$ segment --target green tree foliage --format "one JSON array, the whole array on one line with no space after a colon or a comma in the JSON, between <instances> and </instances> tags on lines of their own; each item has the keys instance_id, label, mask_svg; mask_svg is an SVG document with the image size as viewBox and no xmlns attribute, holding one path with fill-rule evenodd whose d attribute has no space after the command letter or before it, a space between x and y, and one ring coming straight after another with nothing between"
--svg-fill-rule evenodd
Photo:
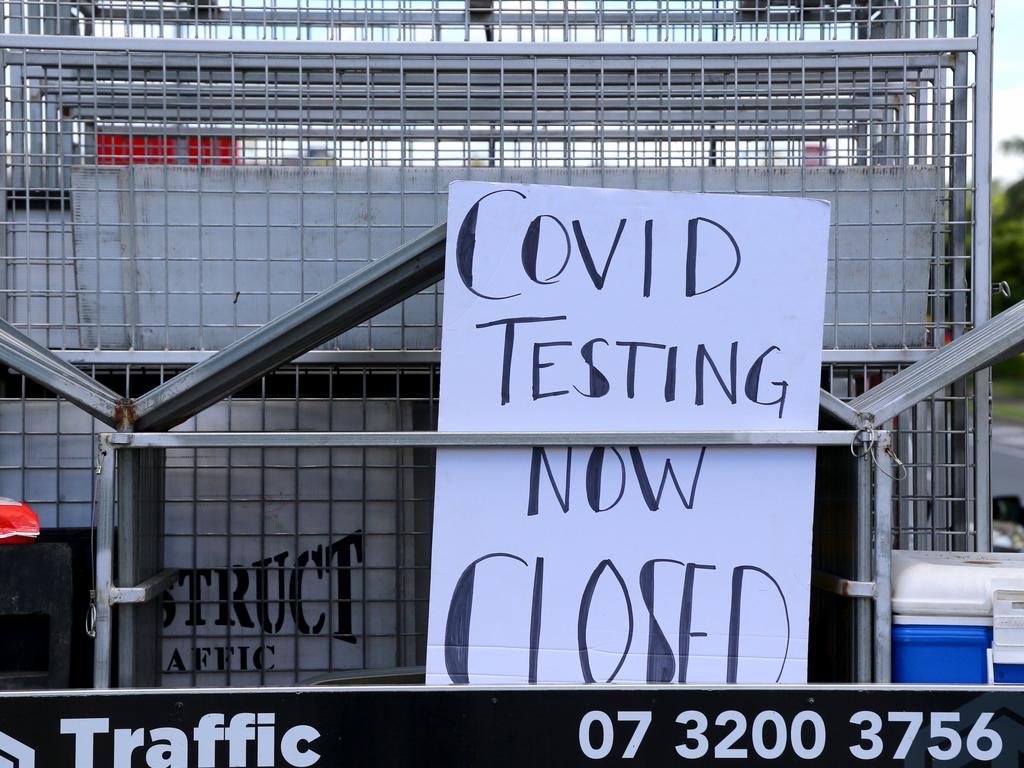
<instances>
[{"instance_id":1,"label":"green tree foliage","mask_svg":"<svg viewBox=\"0 0 1024 768\"><path fill-rule=\"evenodd\" d=\"M1009 298L998 295L993 298L993 312L999 312L1024 297L1024 179L1020 179L1004 189L994 189L992 204L992 262L993 278L994 282L1006 281L1014 294ZM1024 156L1024 138L1019 137L1003 142L1002 147L1004 152Z\"/></svg>"}]
</instances>

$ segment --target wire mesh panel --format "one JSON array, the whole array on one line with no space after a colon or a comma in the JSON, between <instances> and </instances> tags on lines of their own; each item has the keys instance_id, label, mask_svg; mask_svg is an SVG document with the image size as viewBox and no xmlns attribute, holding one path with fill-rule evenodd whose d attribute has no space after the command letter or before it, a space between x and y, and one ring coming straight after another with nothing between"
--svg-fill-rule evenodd
<instances>
[{"instance_id":1,"label":"wire mesh panel","mask_svg":"<svg viewBox=\"0 0 1024 768\"><path fill-rule=\"evenodd\" d=\"M978 545L975 511L977 496L973 468L987 463L987 457L978 456L972 407L974 402L973 381L967 379L928 398L886 424L892 433L895 448L904 468L894 485L897 505L894 546L898 548L944 551L973 551ZM851 399L902 369L903 365L834 365L826 366L823 378L828 389L843 399Z\"/></svg>"},{"instance_id":2,"label":"wire mesh panel","mask_svg":"<svg viewBox=\"0 0 1024 768\"><path fill-rule=\"evenodd\" d=\"M416 665L425 655L427 577L433 486L433 451L418 449L243 449L169 450L167 458L166 565L180 569L177 581L165 595L161 672L167 685L304 683L337 670L389 668ZM185 427L203 430L387 430L432 428L435 421L435 369L333 369L285 371L265 380L261 397L239 397L206 412Z\"/></svg>"},{"instance_id":3,"label":"wire mesh panel","mask_svg":"<svg viewBox=\"0 0 1024 768\"><path fill-rule=\"evenodd\" d=\"M984 320L987 286L972 278L979 238L969 200L978 193L979 92L989 76L978 60L989 4L972 0L250 0L53 2L4 4L2 184L0 316L128 396L139 396L192 362L225 346L444 219L447 183L458 179L814 197L833 204L822 385L847 400ZM422 662L433 467L432 451L255 450L170 451L166 456L165 560L182 573L165 599L160 673L169 685L300 682L337 670L406 665ZM420 429L433 427L443 290L439 285L401 303L183 425L198 430ZM975 516L987 493L987 394L971 379L949 388L888 423L908 474L896 484L896 531L901 547L940 549L981 548ZM87 525L92 514L94 421L16 375L0 376L0 494L26 499L49 525Z\"/></svg>"},{"instance_id":4,"label":"wire mesh panel","mask_svg":"<svg viewBox=\"0 0 1024 768\"><path fill-rule=\"evenodd\" d=\"M141 37L278 40L439 41L465 40L538 41L546 42L854 39L888 37L940 37L950 35L958 10L974 11L975 0L659 0L431 0L215 0L139 3L128 0L95 0L91 2L54 1L38 3L7 3L13 12L5 27L10 32Z\"/></svg>"},{"instance_id":5,"label":"wire mesh panel","mask_svg":"<svg viewBox=\"0 0 1024 768\"><path fill-rule=\"evenodd\" d=\"M174 449L166 454L164 566L180 572L164 596L158 679L171 686L301 683L337 670L387 668L415 665L425 654L427 580L433 489L433 449L316 449ZM436 425L437 366L404 367L286 367L181 425L187 431L339 431L431 429ZM95 497L95 433L104 429L80 410L45 393L20 376L0 377L0 495L26 500L39 515L43 528L90 526ZM137 397L175 372L154 368L92 369L99 379Z\"/></svg>"},{"instance_id":6,"label":"wire mesh panel","mask_svg":"<svg viewBox=\"0 0 1024 768\"><path fill-rule=\"evenodd\" d=\"M34 51L8 57L33 73L48 110L64 117L38 136L12 106L7 125L12 136L29 133L43 144L12 152L9 201L23 210L8 221L6 315L46 344L59 348L160 350L218 349L444 218L446 185L457 177L548 183L815 196L834 202L829 314L823 341L827 349L930 348L965 329L968 309L966 210L957 213L950 203L967 191L956 182L953 166L960 161L947 106L951 97L966 97L971 85L954 86L949 57L941 54L662 57L432 56L370 57ZM336 342L334 349L436 349L439 296L433 288ZM58 186L41 200L39 187Z\"/></svg>"},{"instance_id":7,"label":"wire mesh panel","mask_svg":"<svg viewBox=\"0 0 1024 768\"><path fill-rule=\"evenodd\" d=\"M49 335L51 345L68 334L100 349L220 349L411 237L444 220L447 182L462 177L584 185L791 194L827 199L833 204L835 229L832 246L823 343L829 348L928 347L937 330L928 303L943 263L934 253L934 222L940 214L937 192L941 179L935 169L923 166L899 170L858 168L839 175L828 169L676 169L669 175L657 169L413 169L172 168L76 169L74 191L76 270L71 278L79 297ZM430 350L439 348L440 295L430 290L327 345L333 349ZM871 212L891 222L880 235L869 220Z\"/></svg>"},{"instance_id":8,"label":"wire mesh panel","mask_svg":"<svg viewBox=\"0 0 1024 768\"><path fill-rule=\"evenodd\" d=\"M0 496L25 500L38 515L42 527L85 527L91 524L94 496L95 435L103 426L72 404L58 400L39 386L21 376L5 371L0 381Z\"/></svg>"}]
</instances>

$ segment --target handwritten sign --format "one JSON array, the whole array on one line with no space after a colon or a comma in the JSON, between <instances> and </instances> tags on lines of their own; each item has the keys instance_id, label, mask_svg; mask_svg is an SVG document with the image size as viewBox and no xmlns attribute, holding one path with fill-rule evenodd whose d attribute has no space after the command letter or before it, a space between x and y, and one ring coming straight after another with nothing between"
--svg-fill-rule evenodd
<instances>
[{"instance_id":1,"label":"handwritten sign","mask_svg":"<svg viewBox=\"0 0 1024 768\"><path fill-rule=\"evenodd\" d=\"M440 430L546 431L812 429L817 426L829 211L826 203L801 199L458 182L450 185L439 422ZM626 446L438 450L427 661L427 683L796 682L805 681L815 454L813 448L640 447Z\"/></svg>"}]
</instances>

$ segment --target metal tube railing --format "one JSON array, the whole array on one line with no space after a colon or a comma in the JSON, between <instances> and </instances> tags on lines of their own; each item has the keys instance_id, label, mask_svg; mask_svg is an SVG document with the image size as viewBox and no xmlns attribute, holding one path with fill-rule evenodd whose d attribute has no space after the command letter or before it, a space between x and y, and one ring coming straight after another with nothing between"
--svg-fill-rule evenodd
<instances>
[{"instance_id":1,"label":"metal tube railing","mask_svg":"<svg viewBox=\"0 0 1024 768\"><path fill-rule=\"evenodd\" d=\"M399 432L117 433L104 433L99 437L97 535L95 600L96 608L94 674L94 687L109 688L112 668L111 613L113 606L130 599L136 602L142 593L134 586L113 584L113 555L117 451L145 448L172 449L178 448L371 447L433 447L456 448L601 445L672 446L692 445L786 447L867 445L867 452L858 461L873 461L875 472L876 523L873 590L850 592L837 582L836 590L855 598L869 599L873 591L875 603L875 682L888 680L889 639L889 564L891 557L891 517L892 469L888 451L889 433L850 430L728 431L678 432ZM858 517L870 514L871 503L862 499L857 505ZM858 644L868 640L867 632L858 633ZM870 520L858 520L858 530L870 525ZM864 483L860 483L860 494L866 491Z\"/></svg>"}]
</instances>

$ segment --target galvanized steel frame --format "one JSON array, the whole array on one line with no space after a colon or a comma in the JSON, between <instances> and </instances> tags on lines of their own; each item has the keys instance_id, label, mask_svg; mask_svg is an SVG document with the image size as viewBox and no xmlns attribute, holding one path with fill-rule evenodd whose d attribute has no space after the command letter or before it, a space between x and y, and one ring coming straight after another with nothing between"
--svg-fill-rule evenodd
<instances>
[{"instance_id":1,"label":"galvanized steel frame","mask_svg":"<svg viewBox=\"0 0 1024 768\"><path fill-rule=\"evenodd\" d=\"M116 416L121 398L111 390L76 368L47 348L37 343L5 320L0 319L0 361L50 389L110 426L115 426L118 420Z\"/></svg>"},{"instance_id":2,"label":"galvanized steel frame","mask_svg":"<svg viewBox=\"0 0 1024 768\"><path fill-rule=\"evenodd\" d=\"M995 17L994 0L979 0L977 8L977 47L975 53L976 84L974 134L974 226L971 263L973 292L972 317L974 328L980 328L990 323L993 291L991 260L992 236L991 203L993 67L993 37ZM975 494L976 550L986 552L992 549L991 513L991 405L990 400L991 372L986 368L977 371L974 378L975 398L975 455L984 457L984 461L975 461Z\"/></svg>"},{"instance_id":3,"label":"galvanized steel frame","mask_svg":"<svg viewBox=\"0 0 1024 768\"><path fill-rule=\"evenodd\" d=\"M227 396L240 387L313 347L366 320L379 312L441 279L444 261L445 225L441 224L322 292L143 396L134 403L130 428L141 430L165 430Z\"/></svg>"},{"instance_id":4,"label":"galvanized steel frame","mask_svg":"<svg viewBox=\"0 0 1024 768\"><path fill-rule=\"evenodd\" d=\"M805 25L812 29L854 32L859 36L910 37L941 36L959 0L936 0L912 5L904 0L901 7L879 0L854 3L819 3L793 11L791 5L768 3L762 7L749 2L731 7L688 6L667 3L645 8L614 6L599 2L581 9L548 5L529 7L493 0L474 0L465 4L384 2L363 8L326 6L292 8L234 0L210 6L133 7L132 3L101 2L73 3L62 0L42 4L41 19L34 14L29 26L75 31L76 23L86 35L105 25L109 34L118 31L112 22L124 22L125 36L132 36L136 25L150 25L157 30L174 29L179 37L189 37L187 29L209 25L227 27L230 36L249 27L264 35L287 30L319 29L332 39L336 31L362 32L363 36L398 31L403 39L419 30L429 32L436 41L445 33L460 32L469 40L471 31L484 32L488 40L501 39L506 32L545 37L552 29L568 36L570 30L591 27L602 42L606 35L649 39L653 30L658 41L680 28L702 36L705 29L726 38L753 26L778 25L792 39L794 25L799 39ZM18 13L10 22L12 31L23 31L26 25ZM77 17L70 14L73 5L78 12Z\"/></svg>"},{"instance_id":5,"label":"galvanized steel frame","mask_svg":"<svg viewBox=\"0 0 1024 768\"><path fill-rule=\"evenodd\" d=\"M523 42L392 42L383 47L375 42L268 40L144 38L114 38L50 35L0 34L0 47L21 50L41 50L182 53L303 55L396 56L569 57L579 59L619 56L645 58L664 56L702 57L743 56L772 56L853 55L976 52L980 41L973 37L942 38L843 40L675 42L610 42L588 43ZM979 7L989 1L979 0Z\"/></svg>"},{"instance_id":6,"label":"galvanized steel frame","mask_svg":"<svg viewBox=\"0 0 1024 768\"><path fill-rule=\"evenodd\" d=\"M873 624L867 620L869 608L859 609L861 620L857 622L856 667L861 674L874 674L859 681L889 682L891 609L890 604L891 519L893 466L889 457L889 433L856 430L722 431L695 432L501 432L217 433L104 433L99 436L97 470L99 488L96 519L96 551L94 687L108 688L112 680L112 614L114 605L139 602L157 596L162 573L138 585L116 585L113 576L115 504L119 452L141 449L236 447L444 447L449 448L612 445L663 446L703 445L726 446L768 446L779 449L814 446L863 446L867 451L856 459L869 479L873 474L876 505L872 591L854 595L842 585L848 580L837 578L838 590L860 601L873 600ZM870 535L871 521L858 515L859 534ZM858 509L870 512L870 500L860 499ZM860 488L861 495L872 492L870 482ZM121 654L121 665L134 661ZM860 572L854 575L858 581L866 581Z\"/></svg>"},{"instance_id":7,"label":"galvanized steel frame","mask_svg":"<svg viewBox=\"0 0 1024 768\"><path fill-rule=\"evenodd\" d=\"M868 68L874 55L943 55L954 60L952 119L960 125L956 144L951 217L962 241L971 224L966 213L967 190L973 183L974 207L969 310L953 320L961 324L969 318L975 329L934 353L923 350L825 350L825 363L914 364L848 404L823 392L822 410L853 428L870 430L934 391L974 373L973 431L975 463L973 485L964 490L965 502L973 496L976 549L990 547L988 455L989 445L989 375L985 366L1018 347L1024 338L1024 315L1006 313L990 323L990 220L992 0L978 0L976 6L958 6L954 37L805 41L625 42L578 43L538 42L394 42L384 46L375 42L75 37L51 34L0 34L0 49L44 55L49 51L86 52L216 55L411 57L407 66L435 67L440 56L519 57L527 67L531 57L567 57L575 67L599 66L606 57L630 57L653 67L665 56L700 70L721 57L765 57L765 61L841 55ZM213 354L106 350L49 352L6 325L0 327L0 359L54 390L108 424L141 429L163 429L296 355L315 334L303 335L296 321L314 319L327 303L325 293L345 288L340 284L235 345ZM350 440L343 445L507 445L509 438L535 444L563 445L623 442L663 445L698 442L710 444L835 445L840 433L850 443L852 431L769 434L713 433L527 435L364 433L357 435L134 434L100 437L97 541L109 555L104 563L97 559L97 577L107 590L99 608L98 634L108 633L108 677L110 606L154 594L154 583L132 587L113 587L109 554L113 539L115 453L152 443L155 448L203 444L304 445L303 440ZM875 676L888 673L888 586L888 558L891 547L893 480L888 452L880 450L874 465L860 464L858 502L858 583L875 579ZM133 403L127 403L68 364L116 362L198 363L193 369ZM304 361L437 361L436 352L356 352L314 351L297 358ZM975 56L974 120L968 108L968 55ZM351 289L386 295L386 285L377 282ZM241 350L256 354L242 374L231 369L246 359ZM858 657L859 678L866 679L872 660ZM976 36L969 36L969 14L976 11ZM889 445L889 434L875 433L878 447ZM365 314L365 307L347 307L351 318ZM973 182L968 179L969 149L973 149ZM968 148L965 124L973 128L973 145ZM444 247L434 236L432 259ZM862 613L870 608L861 599L856 610ZM968 301L966 292L955 301Z\"/></svg>"},{"instance_id":8,"label":"galvanized steel frame","mask_svg":"<svg viewBox=\"0 0 1024 768\"><path fill-rule=\"evenodd\" d=\"M806 432L602 433L264 433L134 433L103 434L100 443L97 531L97 613L96 678L100 686L110 684L110 609L117 602L137 602L156 593L153 585L114 587L112 558L114 511L115 453L117 449L234 446L403 446L407 447L614 444L661 445L699 444L714 445L843 445L869 439L875 464L874 587L875 612L874 665L876 682L884 682L888 671L888 639L891 626L888 585L891 545L892 466L889 457L889 434L871 432L875 423L884 422L924 396L1012 351L1024 341L1024 308L1016 308L917 363L848 405L822 391L823 410L858 430ZM295 353L371 311L363 301L356 301L343 289L350 283L369 291L387 291L394 267L387 258L370 266L264 328L196 366L188 382L172 391L159 388L152 408L139 411L160 414L163 407L178 419L220 399L245 382L288 360ZM444 234L441 226L395 253L394 260L399 267L415 264L402 286L421 284L439 278ZM46 365L71 368L49 351L32 344L12 327L0 343L8 358L25 368L25 374L46 382ZM870 505L862 497L858 504L859 538L869 529ZM210 388L186 407L178 399L195 394L194 383ZM27 348L36 355L21 362L11 353ZM864 497L871 485L862 478L859 496ZM863 675L867 664L858 656L858 671ZM860 562L856 578L862 583L864 562ZM336 312L351 303L351 315ZM370 302L371 309L379 309L381 304ZM414 260L425 253L422 264ZM862 638L857 650L866 648Z\"/></svg>"}]
</instances>

